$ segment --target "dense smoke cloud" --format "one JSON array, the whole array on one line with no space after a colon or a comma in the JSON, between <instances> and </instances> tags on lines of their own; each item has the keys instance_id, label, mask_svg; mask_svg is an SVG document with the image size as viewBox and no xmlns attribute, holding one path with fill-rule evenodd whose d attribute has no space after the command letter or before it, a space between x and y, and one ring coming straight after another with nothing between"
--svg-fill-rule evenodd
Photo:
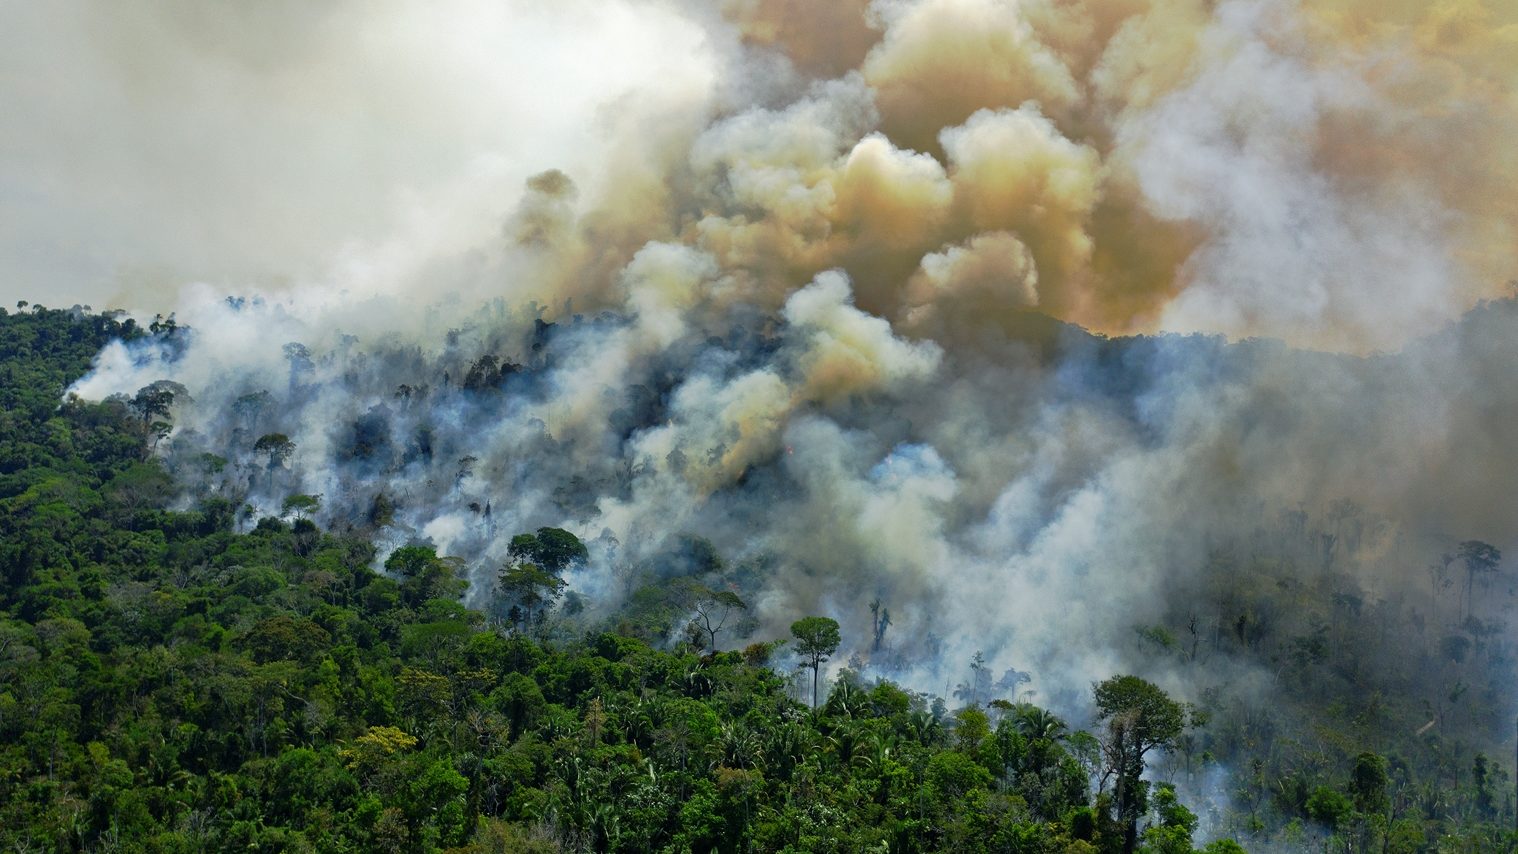
<instances>
[{"instance_id":1,"label":"dense smoke cloud","mask_svg":"<svg viewBox=\"0 0 1518 854\"><path fill-rule=\"evenodd\" d=\"M74 392L94 399L170 378L190 390L162 452L193 498L216 492L272 513L290 492L322 493L324 523L372 529L392 545L421 537L468 561L482 603L511 534L546 524L568 527L591 543L592 564L572 579L598 609L614 608L641 584L679 571L682 537L708 537L753 605L760 636L779 636L796 616L826 611L843 621L850 655L934 691L977 649L1062 707L1077 707L1093 679L1132 665L1134 625L1177 620L1231 550L1251 550L1344 573L1380 597L1422 585L1422 565L1452 538L1482 537L1506 546L1516 531L1501 499L1518 404L1510 389L1514 311L1505 303L1424 339L1503 287L1515 246L1512 214L1515 24L1473 1L1415 11L1364 2L1305 8L1285 2L1143 3L881 0L868 4L734 0L720 5L652 2L629 7L676 32L699 32L698 80L647 80L597 113L597 130L517 179L518 197L489 214L446 193L429 197L390 238L337 253L322 275L287 292L228 302L222 287L191 288L174 305L188 333L108 350ZM1359 528L1327 566L1308 541L1351 518ZM865 602L877 595L891 607L895 628L877 651ZM253 452L256 438L285 432L297 448L286 466ZM1173 329L1226 335L1105 339L1060 321L1108 334ZM1300 351L1247 336L1268 336L1333 352ZM219 474L206 470L204 452L229 461Z\"/></svg>"}]
</instances>

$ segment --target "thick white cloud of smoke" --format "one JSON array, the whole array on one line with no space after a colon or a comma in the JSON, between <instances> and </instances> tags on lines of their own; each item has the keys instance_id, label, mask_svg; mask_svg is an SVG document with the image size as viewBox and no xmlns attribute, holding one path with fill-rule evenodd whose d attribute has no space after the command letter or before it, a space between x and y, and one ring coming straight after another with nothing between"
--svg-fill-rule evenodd
<instances>
[{"instance_id":1,"label":"thick white cloud of smoke","mask_svg":"<svg viewBox=\"0 0 1518 854\"><path fill-rule=\"evenodd\" d=\"M780 636L794 617L826 611L843 621L850 656L934 691L978 649L1060 708L1079 708L1092 680L1133 665L1133 626L1173 619L1229 546L1294 550L1282 513L1322 514L1348 496L1375 530L1338 564L1379 596L1420 583L1426 552L1447 537L1514 538L1498 475L1512 451L1511 307L1495 308L1436 338L1420 339L1501 290L1514 253L1514 201L1498 189L1515 174L1514 16L1471 0L1420 11L1362 3L945 0L648 2L460 7L448 23L410 3L310 14L272 5L245 28L197 7L140 7L98 33L74 7L8 14L70 25L62 104L28 108L58 127L11 140L8 218L35 195L28 247L75 226L100 238L54 267L8 244L9 284L85 280L124 286L116 270L164 263L166 282L196 275L214 284L133 292L133 308L178 312L180 339L111 346L73 392L96 399L169 378L190 392L161 451L193 497L218 492L272 513L290 492L322 493L324 523L374 529L391 544L422 537L469 561L482 600L510 535L542 525L566 526L590 542L593 562L573 579L595 608L613 609L641 583L679 570L680 537L709 537L752 602L760 636ZM141 136L136 148L52 156L41 139L73 141L87 114ZM1199 335L1106 340L1059 321L1110 334L1167 330L1275 337L1335 354ZM297 450L280 466L252 448L265 432L288 433ZM878 595L895 621L878 650L866 602ZM98 85L117 73L135 89L121 101ZM204 452L230 461L219 475L205 472Z\"/></svg>"}]
</instances>

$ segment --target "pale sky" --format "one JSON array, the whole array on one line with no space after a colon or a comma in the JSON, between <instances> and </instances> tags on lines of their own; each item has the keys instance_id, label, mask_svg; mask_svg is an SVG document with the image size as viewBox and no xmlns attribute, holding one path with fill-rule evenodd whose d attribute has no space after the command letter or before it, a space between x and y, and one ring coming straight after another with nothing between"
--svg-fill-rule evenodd
<instances>
[{"instance_id":1,"label":"pale sky","mask_svg":"<svg viewBox=\"0 0 1518 854\"><path fill-rule=\"evenodd\" d=\"M699 86L707 63L701 31L665 9L619 2L267 2L240 4L0 0L0 305L24 299L62 308L75 303L167 310L178 287L199 280L233 291L320 276L336 254L381 241L441 208L449 210L449 229L489 231L510 208L526 175L561 167L583 184L594 178L597 124L618 98L676 76Z\"/></svg>"}]
</instances>

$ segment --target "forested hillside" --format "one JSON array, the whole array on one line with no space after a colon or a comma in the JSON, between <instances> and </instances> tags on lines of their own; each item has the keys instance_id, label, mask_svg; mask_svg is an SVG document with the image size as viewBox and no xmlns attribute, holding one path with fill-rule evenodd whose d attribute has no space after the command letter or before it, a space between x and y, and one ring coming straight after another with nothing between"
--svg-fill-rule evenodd
<instances>
[{"instance_id":1,"label":"forested hillside","mask_svg":"<svg viewBox=\"0 0 1518 854\"><path fill-rule=\"evenodd\" d=\"M1374 628L1374 612L1346 591L1325 603L1258 568L1258 587L1230 592L1252 617L1218 638L1148 626L1136 638L1160 661L1274 648L1276 634L1259 627L1298 600L1306 624L1319 612L1334 619L1289 641L1278 687L1288 719L1228 701L1181 703L1142 678L1113 674L1092 686L1090 721L1066 720L990 686L981 661L967 662L966 688L949 699L915 693L845 667L831 688L815 681L839 646L838 625L823 614L796 622L789 637L736 640L731 621L746 608L739 589L708 571L644 590L612 619L578 617L561 575L585 550L573 534L552 528L516 535L487 613L465 607L459 563L421 541L378 556L365 531L325 532L307 517L321 498L292 495L281 518L257 518L222 495L170 510L180 491L154 458L153 446L168 430L167 386L96 404L62 397L108 339L175 335L171 322L144 329L108 316L33 308L0 318L0 570L0 844L15 851L845 851L1190 852L1206 836L1239 838L1250 850L1511 851L1512 789L1503 765L1458 741L1404 731L1408 713L1391 695L1357 695L1344 645ZM1482 706L1453 695L1437 715L1467 734L1492 726ZM1240 851L1233 841L1213 841L1206 852ZM1494 654L1479 642L1462 657Z\"/></svg>"}]
</instances>

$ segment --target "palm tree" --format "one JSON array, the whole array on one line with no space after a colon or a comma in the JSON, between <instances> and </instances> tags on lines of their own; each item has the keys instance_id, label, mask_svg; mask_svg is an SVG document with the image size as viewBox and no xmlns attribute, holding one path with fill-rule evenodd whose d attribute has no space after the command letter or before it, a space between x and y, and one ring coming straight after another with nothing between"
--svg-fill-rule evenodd
<instances>
[{"instance_id":1,"label":"palm tree","mask_svg":"<svg viewBox=\"0 0 1518 854\"><path fill-rule=\"evenodd\" d=\"M774 769L778 777L785 780L810 751L812 745L811 732L793 721L781 725L771 732L765 747L765 768Z\"/></svg>"},{"instance_id":2,"label":"palm tree","mask_svg":"<svg viewBox=\"0 0 1518 854\"><path fill-rule=\"evenodd\" d=\"M894 751L893 740L887 735L878 733L866 738L862 749L857 749L850 763L857 768L878 772L893 755Z\"/></svg>"},{"instance_id":3,"label":"palm tree","mask_svg":"<svg viewBox=\"0 0 1518 854\"><path fill-rule=\"evenodd\" d=\"M855 757L861 754L861 749L865 744L867 738L865 734L850 728L841 728L824 739L825 750L834 757L840 767L851 767L854 763Z\"/></svg>"},{"instance_id":4,"label":"palm tree","mask_svg":"<svg viewBox=\"0 0 1518 854\"><path fill-rule=\"evenodd\" d=\"M715 752L718 764L729 768L746 769L761 769L764 763L764 745L758 736L751 730L740 725L730 724L723 724L715 744Z\"/></svg>"},{"instance_id":5,"label":"palm tree","mask_svg":"<svg viewBox=\"0 0 1518 854\"><path fill-rule=\"evenodd\" d=\"M944 729L941 721L931 714L925 711L915 711L909 719L909 726L917 741L926 746L933 746L941 743L944 738Z\"/></svg>"},{"instance_id":6,"label":"palm tree","mask_svg":"<svg viewBox=\"0 0 1518 854\"><path fill-rule=\"evenodd\" d=\"M1068 726L1058 717L1045 709L1026 703L1018 706L1013 718L1014 725L1019 733L1031 740L1041 740L1055 741L1060 740L1068 731Z\"/></svg>"},{"instance_id":7,"label":"palm tree","mask_svg":"<svg viewBox=\"0 0 1518 854\"><path fill-rule=\"evenodd\" d=\"M855 717L867 705L867 698L864 691L848 680L839 680L824 707L826 714L850 718Z\"/></svg>"}]
</instances>

